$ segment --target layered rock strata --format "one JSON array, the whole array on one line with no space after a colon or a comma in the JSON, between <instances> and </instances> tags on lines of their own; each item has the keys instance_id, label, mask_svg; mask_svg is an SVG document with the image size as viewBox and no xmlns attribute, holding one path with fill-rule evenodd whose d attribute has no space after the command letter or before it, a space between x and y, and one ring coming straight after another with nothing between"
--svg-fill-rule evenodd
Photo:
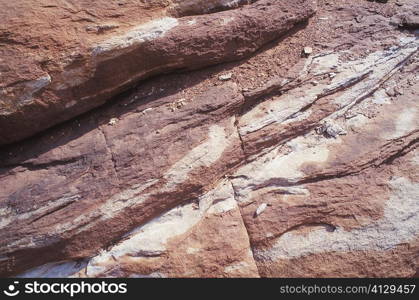
<instances>
[{"instance_id":1,"label":"layered rock strata","mask_svg":"<svg viewBox=\"0 0 419 300\"><path fill-rule=\"evenodd\" d=\"M346 4L333 1L319 1L318 11L309 24L288 31L287 36L243 61L181 74L166 75L149 80L124 94L112 98L112 102L46 131L33 138L0 148L0 272L1 276L44 277L403 277L415 276L418 270L419 188L419 165L418 49L419 43L414 31L402 29L392 21L417 4L406 0L402 5L352 1ZM217 13L201 16L207 18L221 14L237 14L261 7L269 1L237 2L239 8L226 11L222 0L220 8L207 8ZM284 1L277 1L264 12L287 5L285 14L294 13L295 6ZM254 40L255 45L261 45L269 39L262 35ZM312 47L313 53L306 54L303 50L307 46ZM161 10L173 13L173 5ZM249 18L240 17L241 22L248 24ZM331 26L337 18L342 25ZM297 11L302 12L309 6L301 6Z\"/></svg>"},{"instance_id":2,"label":"layered rock strata","mask_svg":"<svg viewBox=\"0 0 419 300\"><path fill-rule=\"evenodd\" d=\"M232 5L232 1L190 1L186 3L177 1L171 9L161 8L159 13L155 8L140 7L138 14L147 18L127 29L121 31L117 22L103 25L96 30L90 25L81 28L82 23L75 27L52 28L54 20L42 19L50 6L35 6L29 19L12 19L0 29L0 42L3 46L1 51L2 57L11 57L10 61L3 58L1 71L0 100L0 145L9 143L23 139L60 122L67 120L102 104L117 94L134 85L140 80L159 74L177 70L190 70L214 64L241 59L253 53L267 43L279 38L297 24L306 20L314 14L315 6L311 0L300 0L289 3L285 1L263 0L251 5L245 5L233 10L227 10L212 14L205 14L181 17L186 13L186 7L192 9L189 13L194 14L225 6ZM80 9L85 9L87 14L95 15L108 10L109 4L101 2L92 12L80 4ZM36 40L31 32L24 32L26 27L36 22L37 30L45 29ZM109 37L97 38L96 32L114 30ZM185 11L179 18L168 15L168 10ZM79 45L65 39L78 38L79 33L83 39ZM79 30L75 33L66 34L65 30ZM28 6L20 9L27 14ZM70 53L67 47L73 48ZM80 33L84 28L87 32Z\"/></svg>"}]
</instances>

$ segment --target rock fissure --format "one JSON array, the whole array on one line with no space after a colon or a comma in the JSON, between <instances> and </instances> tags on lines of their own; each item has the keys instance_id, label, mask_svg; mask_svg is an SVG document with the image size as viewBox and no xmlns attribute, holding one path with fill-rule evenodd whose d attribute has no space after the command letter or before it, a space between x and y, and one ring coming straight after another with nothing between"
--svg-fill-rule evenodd
<instances>
[{"instance_id":1,"label":"rock fissure","mask_svg":"<svg viewBox=\"0 0 419 300\"><path fill-rule=\"evenodd\" d=\"M256 262L254 256L252 248L252 242L251 237L246 226L246 223L241 212L241 210L239 207L239 213L244 225L249 242L250 250L252 254L252 259ZM237 197L233 182L230 180L228 180L230 184L233 191L234 200L235 200L238 205L239 203L236 197ZM261 276L259 272L259 269L258 271L258 275ZM257 268L257 264L256 263L256 268Z\"/></svg>"}]
</instances>

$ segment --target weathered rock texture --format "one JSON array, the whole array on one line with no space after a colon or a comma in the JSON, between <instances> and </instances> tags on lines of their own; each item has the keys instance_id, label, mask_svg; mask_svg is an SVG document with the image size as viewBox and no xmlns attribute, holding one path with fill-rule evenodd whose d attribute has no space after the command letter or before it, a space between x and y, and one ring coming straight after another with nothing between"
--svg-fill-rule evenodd
<instances>
[{"instance_id":1,"label":"weathered rock texture","mask_svg":"<svg viewBox=\"0 0 419 300\"><path fill-rule=\"evenodd\" d=\"M68 2L46 8L68 12L75 24L63 23L69 35L62 43L82 53L79 59L68 61L59 56L65 49L56 45L51 69L39 71L20 56L7 61L5 86L22 87L21 93L11 91L1 102L1 143L18 140L66 119L72 119L28 139L0 148L0 272L1 276L92 277L412 277L419 271L419 166L418 39L410 28L400 27L400 16L408 16L418 5L413 1L383 4L364 1L260 1L153 1L132 12L133 2L125 1L123 7L113 9L116 26L89 27L79 45L70 29L83 30L79 18L93 15L105 21L109 3L100 1L94 9L80 0L69 9ZM17 42L12 21L2 32L3 53L44 53L42 49L32 49L30 39ZM135 84L147 77L182 68L190 71L159 76ZM134 26L132 19L142 14L146 25ZM8 4L9 9L30 13L23 6ZM46 75L51 77L45 87L36 79ZM109 100L113 100L83 115L78 115ZM313 54L302 53L303 47L312 47ZM134 86L123 94L118 94L129 86ZM210 68L202 67L223 62Z\"/></svg>"},{"instance_id":2,"label":"weathered rock texture","mask_svg":"<svg viewBox=\"0 0 419 300\"><path fill-rule=\"evenodd\" d=\"M194 69L212 64L240 59L254 52L267 43L278 38L296 25L312 16L314 12L312 1L300 0L289 3L284 1L262 0L255 4L213 14L175 18L168 16L156 17L150 21L140 22L130 29L115 32L112 36L99 38L90 38L89 32L99 33L108 29L118 28L118 23L93 25L86 25L86 31L80 36L85 37L84 44L70 53L67 48L51 49L55 44L51 45L50 36L43 31L39 39L29 36L31 32L22 32L28 26L27 22L41 22L40 27L47 27L57 19L41 19L52 7L39 6L34 9L25 21L11 19L12 24L0 29L0 42L4 44L3 57L14 57L11 61L5 61L1 77L0 144L10 143L32 135L46 128L98 106L139 80L161 73L181 69ZM190 13L194 13L222 5L232 1L191 1L195 6L176 1L182 12L185 7L191 7ZM108 1L99 1L99 5L94 4L86 4L82 1L79 8L89 15L109 10ZM158 15L155 8L140 7L136 14L153 15ZM60 35L71 27L67 24L51 34ZM43 49L36 52L37 57L27 59L27 53L39 48ZM66 41L57 36L58 41L66 45ZM93 12L89 11L90 5L95 5ZM26 12L29 8L24 6L21 11ZM4 14L9 14L9 10L4 10ZM75 28L81 31L80 24Z\"/></svg>"}]
</instances>

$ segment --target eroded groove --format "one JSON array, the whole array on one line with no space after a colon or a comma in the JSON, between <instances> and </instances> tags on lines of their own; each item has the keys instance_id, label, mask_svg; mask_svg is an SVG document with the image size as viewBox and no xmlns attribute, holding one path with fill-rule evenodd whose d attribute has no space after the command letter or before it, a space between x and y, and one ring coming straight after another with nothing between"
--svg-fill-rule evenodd
<instances>
[{"instance_id":1,"label":"eroded groove","mask_svg":"<svg viewBox=\"0 0 419 300\"><path fill-rule=\"evenodd\" d=\"M119 174L118 176L117 164L116 160L114 156L113 149L112 151L111 146L109 143L106 135L102 128L99 126L98 125L98 130L101 134L103 137L105 144L107 150L110 156L114 172L117 179L119 183L121 182L120 179Z\"/></svg>"},{"instance_id":2,"label":"eroded groove","mask_svg":"<svg viewBox=\"0 0 419 300\"><path fill-rule=\"evenodd\" d=\"M65 203L57 207L50 211L35 218L28 223L28 225L32 224L40 220L57 212L63 209L64 209L77 201L78 200L72 200L70 201Z\"/></svg>"}]
</instances>

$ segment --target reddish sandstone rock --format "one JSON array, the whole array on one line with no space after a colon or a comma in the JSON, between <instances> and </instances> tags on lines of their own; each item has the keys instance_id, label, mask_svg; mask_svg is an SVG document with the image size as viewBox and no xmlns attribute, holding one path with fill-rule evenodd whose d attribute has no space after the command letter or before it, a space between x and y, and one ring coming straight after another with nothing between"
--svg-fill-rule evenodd
<instances>
[{"instance_id":1,"label":"reddish sandstone rock","mask_svg":"<svg viewBox=\"0 0 419 300\"><path fill-rule=\"evenodd\" d=\"M30 136L44 129L78 115L102 104L113 96L134 85L139 81L154 75L175 70L194 69L213 64L241 59L253 53L267 43L283 35L297 24L306 20L314 14L313 0L285 1L263 0L251 5L208 15L201 15L177 18L168 16L165 8L148 7L129 0L121 9L114 9L118 17L114 18L109 12L114 4L102 1L93 5L83 2L70 8L67 2L51 5L38 3L29 9L31 1L25 1L15 6L7 4L8 10L4 10L6 22L0 27L1 56L10 58L2 61L0 95L0 144L10 143ZM201 11L219 6L230 1L197 1ZM74 20L69 23L62 21L62 26L56 26L57 14L67 17L69 13ZM36 28L33 33L26 28ZM183 11L185 4L178 4ZM191 13L198 11L194 8Z\"/></svg>"},{"instance_id":2,"label":"reddish sandstone rock","mask_svg":"<svg viewBox=\"0 0 419 300\"><path fill-rule=\"evenodd\" d=\"M193 199L209 188L225 173L243 158L239 139L234 123L234 113L240 106L243 99L233 83L211 89L178 109L173 105L179 97L174 95L156 102L139 106L137 112L122 112L115 124L108 123L117 113L111 109L103 111L95 116L87 116L71 125L58 128L34 144L8 149L2 156L10 155L2 164L1 208L6 214L2 221L3 228L14 227L17 231L2 230L2 253L6 252L18 262L16 268L24 268L50 258L51 254L37 256L38 261L28 254L33 251L47 253L43 248L52 248L61 258L90 256L102 246L109 243L131 229L181 202Z\"/></svg>"},{"instance_id":3,"label":"reddish sandstone rock","mask_svg":"<svg viewBox=\"0 0 419 300\"><path fill-rule=\"evenodd\" d=\"M0 148L0 241L0 276L83 277L408 277L418 273L419 179L417 73L419 43L412 31L398 29L392 20L415 5L414 1L404 0L402 6L364 1L320 1L317 13L308 23L295 26L284 36L248 57L231 49L239 49L247 36L235 21L239 42L231 47L218 39L218 33L230 37L212 16L236 16L256 9L244 22L247 27L268 1L238 1L239 8L229 6L232 2L219 0L199 6L200 1L153 2L156 6L142 6L141 11L150 13L150 21L158 16L176 16L177 21L197 19L188 28L199 31L208 28L207 34L193 40L202 47L183 49L193 56L182 57L186 68L200 68L192 54L205 49L215 58L241 56L243 60L193 71L157 76L118 96L105 105L26 140ZM120 36L119 30L129 31L133 25L126 18L119 28L108 26L88 29L101 42ZM284 7L287 15L305 13L305 6L297 8L288 1L276 1L265 13ZM253 40L254 50L278 33L268 26L265 32L257 26L249 34L260 31L261 35ZM126 53L115 58L123 69L133 62ZM115 86L104 78L102 83L90 85L102 92ZM199 44L206 35L216 37L213 45ZM114 72L134 81L134 73ZM280 17L278 24L296 24L286 19ZM313 49L311 54L301 54L305 47ZM67 45L76 45L72 35ZM74 17L83 11L68 13ZM84 62L77 67L89 68Z\"/></svg>"}]
</instances>

